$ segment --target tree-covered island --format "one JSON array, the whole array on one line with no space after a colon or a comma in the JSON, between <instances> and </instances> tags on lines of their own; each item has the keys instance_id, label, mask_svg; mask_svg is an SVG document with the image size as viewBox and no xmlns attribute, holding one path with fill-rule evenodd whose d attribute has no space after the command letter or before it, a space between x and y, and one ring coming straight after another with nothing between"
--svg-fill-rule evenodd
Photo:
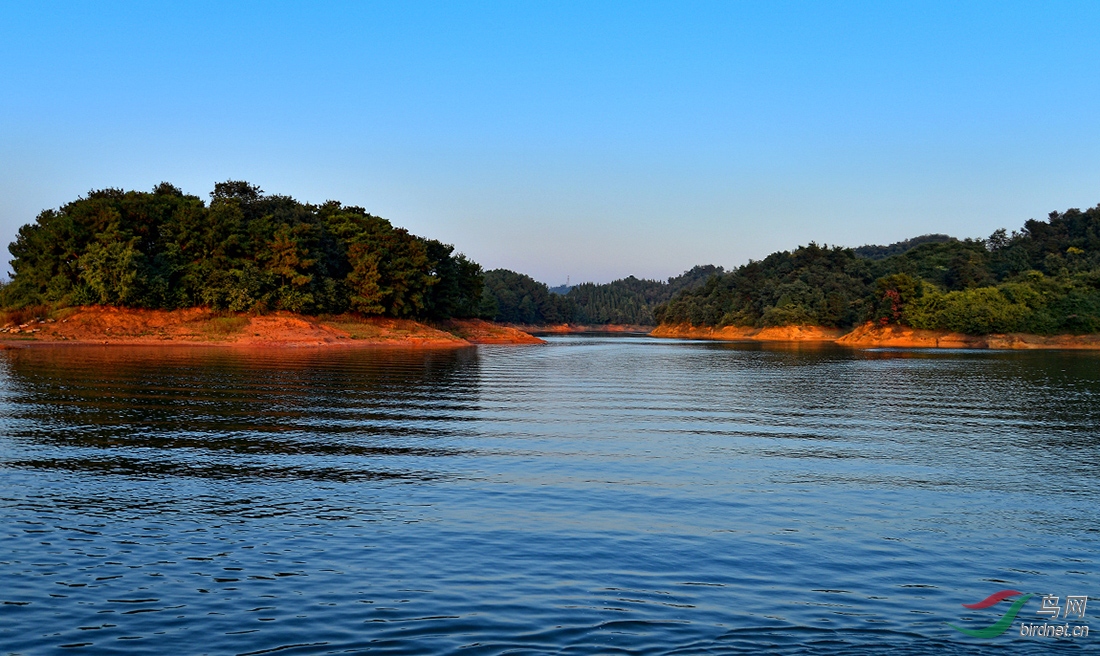
<instances>
[{"instance_id":1,"label":"tree-covered island","mask_svg":"<svg viewBox=\"0 0 1100 656\"><path fill-rule=\"evenodd\" d=\"M0 350L24 341L112 344L211 343L245 346L284 345L391 345L453 347L479 343L536 343L542 341L518 330L478 320L483 298L482 267L437 240L417 236L359 208L331 201L316 206L279 195L267 195L257 186L238 180L217 184L208 203L165 182L150 192L103 189L38 216L34 223L22 226L10 248L14 277L0 288Z\"/></svg>"},{"instance_id":2,"label":"tree-covered island","mask_svg":"<svg viewBox=\"0 0 1100 656\"><path fill-rule=\"evenodd\" d=\"M314 206L283 195L265 195L260 188L244 181L217 183L208 203L165 182L148 192L102 189L54 210L43 211L34 223L23 226L11 246L13 277L0 293L0 302L4 307L102 305L150 309L174 309L204 306L220 310L260 312L279 309L302 314L333 314L351 311L369 315L431 319L478 316L482 290L482 268L440 241L419 237L359 208L332 201Z\"/></svg>"}]
</instances>

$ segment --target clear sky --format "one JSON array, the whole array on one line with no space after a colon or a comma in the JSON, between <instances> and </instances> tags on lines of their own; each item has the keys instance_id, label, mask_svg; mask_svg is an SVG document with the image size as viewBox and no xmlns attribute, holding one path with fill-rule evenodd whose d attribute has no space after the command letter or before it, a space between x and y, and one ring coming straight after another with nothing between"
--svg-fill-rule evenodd
<instances>
[{"instance_id":1,"label":"clear sky","mask_svg":"<svg viewBox=\"0 0 1100 656\"><path fill-rule=\"evenodd\" d=\"M486 267L516 269L550 284L625 277L665 278L702 262L731 267L812 241L829 244L887 243L933 231L973 238L1066 208L1100 204L1100 2L573 2L205 3L0 2L0 241L6 243L40 212L102 187L149 190L164 179L206 199L216 181L240 178L309 203L332 199L365 207L414 233L447 241Z\"/></svg>"}]
</instances>

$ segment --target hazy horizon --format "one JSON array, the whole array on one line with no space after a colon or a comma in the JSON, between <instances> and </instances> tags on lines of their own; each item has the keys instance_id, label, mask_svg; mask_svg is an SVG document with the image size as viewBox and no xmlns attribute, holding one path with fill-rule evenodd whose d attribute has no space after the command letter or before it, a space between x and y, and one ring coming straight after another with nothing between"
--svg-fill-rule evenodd
<instances>
[{"instance_id":1,"label":"hazy horizon","mask_svg":"<svg viewBox=\"0 0 1100 656\"><path fill-rule=\"evenodd\" d=\"M886 244L929 233L978 238L1051 212L1100 204L1100 133L1096 128L1100 75L1090 48L1100 6L1084 2L898 6L789 3L485 4L200 5L166 8L124 4L3 6L0 10L0 76L8 100L0 106L0 245L40 212L104 187L147 190L166 180L204 199L216 182L239 178L308 203L333 199L357 205L417 234L450 243L486 268L512 268L550 285L630 277L664 280L702 263L730 267L809 243L849 246Z\"/></svg>"}]
</instances>

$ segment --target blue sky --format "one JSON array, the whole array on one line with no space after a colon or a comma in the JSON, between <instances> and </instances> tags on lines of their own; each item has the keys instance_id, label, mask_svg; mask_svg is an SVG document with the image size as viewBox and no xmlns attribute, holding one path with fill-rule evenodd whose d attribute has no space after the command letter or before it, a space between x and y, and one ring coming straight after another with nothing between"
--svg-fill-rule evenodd
<instances>
[{"instance_id":1,"label":"blue sky","mask_svg":"<svg viewBox=\"0 0 1100 656\"><path fill-rule=\"evenodd\" d=\"M310 203L333 199L362 206L418 234L445 240L488 268L509 267L548 283L610 280L628 275L663 279L702 262L731 267L812 241L830 244L886 243L934 231L975 238L1057 210L1100 204L1100 3L523 2L261 3L0 3L0 241L6 243L40 212L102 187L148 190L164 179L205 198L218 180L242 179Z\"/></svg>"}]
</instances>

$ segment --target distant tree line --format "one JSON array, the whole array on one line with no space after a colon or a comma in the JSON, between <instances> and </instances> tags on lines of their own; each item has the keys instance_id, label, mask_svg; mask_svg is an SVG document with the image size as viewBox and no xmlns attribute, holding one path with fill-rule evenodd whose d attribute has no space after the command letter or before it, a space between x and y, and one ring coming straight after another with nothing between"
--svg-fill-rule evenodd
<instances>
[{"instance_id":1,"label":"distant tree line","mask_svg":"<svg viewBox=\"0 0 1100 656\"><path fill-rule=\"evenodd\" d=\"M726 273L712 276L701 286L684 290L654 311L660 323L702 326L772 326L797 324L848 327L865 321L976 334L1023 332L1042 334L1100 332L1100 205L1086 211L1076 209L1051 213L1046 221L1028 220L1020 231L997 230L986 240L959 240L931 234L888 246L866 246L854 249L821 247L813 243L790 252L779 252Z\"/></svg>"},{"instance_id":2,"label":"distant tree line","mask_svg":"<svg viewBox=\"0 0 1100 656\"><path fill-rule=\"evenodd\" d=\"M216 184L209 204L165 182L148 192L107 189L93 192L60 208L42 212L34 223L23 226L11 246L13 277L0 291L0 306L19 307L42 304L61 306L94 304L165 309L201 306L234 311L286 310L311 314L350 312L398 317L437 318L476 316L480 310L483 283L481 267L441 242L416 236L360 208L332 201L319 205L303 204L287 196L265 195L259 187L239 180Z\"/></svg>"},{"instance_id":3,"label":"distant tree line","mask_svg":"<svg viewBox=\"0 0 1100 656\"><path fill-rule=\"evenodd\" d=\"M654 309L680 291L701 284L711 276L722 271L720 267L707 265L696 267L678 276L662 281L638 279L632 276L605 284L585 283L574 286L564 294L553 293L544 283L538 282L526 275L503 269L486 271L482 307L483 316L504 322L531 325L544 325L566 323L596 325L616 324L657 325Z\"/></svg>"}]
</instances>

